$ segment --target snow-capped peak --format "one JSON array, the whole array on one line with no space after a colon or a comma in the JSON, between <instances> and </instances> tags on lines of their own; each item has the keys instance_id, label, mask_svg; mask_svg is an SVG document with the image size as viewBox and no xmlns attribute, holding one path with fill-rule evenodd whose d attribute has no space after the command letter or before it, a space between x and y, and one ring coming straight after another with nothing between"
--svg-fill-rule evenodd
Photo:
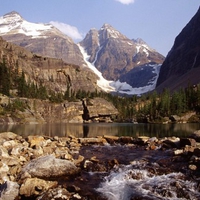
<instances>
[{"instance_id":1,"label":"snow-capped peak","mask_svg":"<svg viewBox=\"0 0 200 200\"><path fill-rule=\"evenodd\" d=\"M5 16L0 17L0 35L6 35L4 34L18 33L23 34L27 36L31 36L32 38L41 37L45 37L43 33L53 28L53 26L49 24L33 23L27 21L22 18L17 12L13 11L9 13L4 15Z\"/></svg>"},{"instance_id":2,"label":"snow-capped peak","mask_svg":"<svg viewBox=\"0 0 200 200\"><path fill-rule=\"evenodd\" d=\"M115 29L110 25L106 23L105 23L100 30L101 32L104 31L102 32L106 31L107 33L107 37L114 38L116 39L123 36L120 32Z\"/></svg>"}]
</instances>

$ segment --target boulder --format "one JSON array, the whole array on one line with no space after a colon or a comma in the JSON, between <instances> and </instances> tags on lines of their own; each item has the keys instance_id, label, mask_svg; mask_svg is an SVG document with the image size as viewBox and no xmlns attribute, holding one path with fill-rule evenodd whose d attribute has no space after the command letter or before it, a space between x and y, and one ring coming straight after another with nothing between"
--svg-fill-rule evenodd
<instances>
[{"instance_id":1,"label":"boulder","mask_svg":"<svg viewBox=\"0 0 200 200\"><path fill-rule=\"evenodd\" d=\"M68 176L77 174L79 171L78 169L73 162L67 160L59 159L56 158L52 155L48 155L46 156L42 156L38 158L31 160L26 166L22 168L21 175L22 178L25 178L27 176L27 172L33 179L33 177L42 178L54 178L64 176Z\"/></svg>"}]
</instances>

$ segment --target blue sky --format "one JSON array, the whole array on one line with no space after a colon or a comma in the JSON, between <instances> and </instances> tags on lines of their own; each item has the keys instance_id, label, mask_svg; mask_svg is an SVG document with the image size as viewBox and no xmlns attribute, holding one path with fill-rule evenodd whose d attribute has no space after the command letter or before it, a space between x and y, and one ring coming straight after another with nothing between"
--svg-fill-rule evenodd
<instances>
[{"instance_id":1,"label":"blue sky","mask_svg":"<svg viewBox=\"0 0 200 200\"><path fill-rule=\"evenodd\" d=\"M194 15L197 11L200 5L199 0L0 0L0 16L12 11L16 11L20 13L23 18L30 22L39 23L47 23L51 22L61 29L76 41L83 39L86 33L92 28L100 29L104 23L108 23L123 34L132 39L142 38L148 44L166 57L173 44L175 38Z\"/></svg>"}]
</instances>

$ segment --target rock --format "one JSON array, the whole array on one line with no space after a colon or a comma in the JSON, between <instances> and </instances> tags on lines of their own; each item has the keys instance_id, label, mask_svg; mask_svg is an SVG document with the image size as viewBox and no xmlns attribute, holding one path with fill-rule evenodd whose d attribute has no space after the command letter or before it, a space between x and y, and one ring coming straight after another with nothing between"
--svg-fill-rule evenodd
<instances>
[{"instance_id":1,"label":"rock","mask_svg":"<svg viewBox=\"0 0 200 200\"><path fill-rule=\"evenodd\" d=\"M197 166L192 164L190 166L189 164L189 169L194 171L197 170Z\"/></svg>"},{"instance_id":2,"label":"rock","mask_svg":"<svg viewBox=\"0 0 200 200\"><path fill-rule=\"evenodd\" d=\"M21 186L20 189L20 195L25 195L23 196L29 197L35 195L41 194L43 192L47 191L48 189L56 187L58 183L56 182L58 181L47 181L42 179L36 178L27 178Z\"/></svg>"},{"instance_id":3,"label":"rock","mask_svg":"<svg viewBox=\"0 0 200 200\"><path fill-rule=\"evenodd\" d=\"M7 175L9 172L9 168L7 164L1 162L0 165L0 180L8 181L9 179Z\"/></svg>"},{"instance_id":4,"label":"rock","mask_svg":"<svg viewBox=\"0 0 200 200\"><path fill-rule=\"evenodd\" d=\"M194 155L200 157L200 149L199 148L195 148L194 151Z\"/></svg>"},{"instance_id":5,"label":"rock","mask_svg":"<svg viewBox=\"0 0 200 200\"><path fill-rule=\"evenodd\" d=\"M200 142L200 130L195 131L192 135L191 133L190 137L193 138L198 142Z\"/></svg>"},{"instance_id":6,"label":"rock","mask_svg":"<svg viewBox=\"0 0 200 200\"><path fill-rule=\"evenodd\" d=\"M158 142L158 141L157 137L151 137L153 138L149 138L147 141L147 143Z\"/></svg>"},{"instance_id":7,"label":"rock","mask_svg":"<svg viewBox=\"0 0 200 200\"><path fill-rule=\"evenodd\" d=\"M168 138L164 140L163 139L162 146L162 147L171 148L178 148L180 145L180 138L176 137L170 137Z\"/></svg>"},{"instance_id":8,"label":"rock","mask_svg":"<svg viewBox=\"0 0 200 200\"><path fill-rule=\"evenodd\" d=\"M171 121L174 122L179 122L181 118L177 115L172 115L170 118Z\"/></svg>"},{"instance_id":9,"label":"rock","mask_svg":"<svg viewBox=\"0 0 200 200\"><path fill-rule=\"evenodd\" d=\"M0 156L5 157L9 157L8 151L4 146L0 146Z\"/></svg>"},{"instance_id":10,"label":"rock","mask_svg":"<svg viewBox=\"0 0 200 200\"><path fill-rule=\"evenodd\" d=\"M184 147L184 152L187 153L193 153L195 148L195 147L187 145Z\"/></svg>"},{"instance_id":11,"label":"rock","mask_svg":"<svg viewBox=\"0 0 200 200\"><path fill-rule=\"evenodd\" d=\"M12 132L3 132L1 133L0 134L0 144L2 141L15 140L13 139L17 138L18 135Z\"/></svg>"},{"instance_id":12,"label":"rock","mask_svg":"<svg viewBox=\"0 0 200 200\"><path fill-rule=\"evenodd\" d=\"M118 110L114 107L112 103L102 98L95 98L91 99L84 99L83 102L84 111L83 118L86 121L92 120L99 121L104 122L102 121L109 122L113 121L111 120L112 116L114 116L118 115Z\"/></svg>"},{"instance_id":13,"label":"rock","mask_svg":"<svg viewBox=\"0 0 200 200\"><path fill-rule=\"evenodd\" d=\"M174 151L174 155L178 155L183 154L184 150L183 152L183 149L178 149Z\"/></svg>"},{"instance_id":14,"label":"rock","mask_svg":"<svg viewBox=\"0 0 200 200\"><path fill-rule=\"evenodd\" d=\"M6 181L6 182L0 185L0 199L3 200L14 200L18 197L19 191L19 185L15 182L10 181Z\"/></svg>"},{"instance_id":15,"label":"rock","mask_svg":"<svg viewBox=\"0 0 200 200\"><path fill-rule=\"evenodd\" d=\"M74 163L67 160L60 159L56 159L53 155L46 155L48 156L43 156L30 161L26 166L22 168L22 173L21 177L23 178L23 175L25 172L30 174L32 176L30 177L45 178L53 178L57 177L74 175L78 173L79 172L78 168L74 165Z\"/></svg>"},{"instance_id":16,"label":"rock","mask_svg":"<svg viewBox=\"0 0 200 200\"><path fill-rule=\"evenodd\" d=\"M104 135L104 137L108 142L108 143L112 144L119 141L119 137L117 136Z\"/></svg>"},{"instance_id":17,"label":"rock","mask_svg":"<svg viewBox=\"0 0 200 200\"><path fill-rule=\"evenodd\" d=\"M50 189L42 194L43 195L41 195L37 198L41 200L55 199L58 200L56 199L63 200L67 200L71 199L72 193L71 195L69 191L64 188L57 187L57 188Z\"/></svg>"},{"instance_id":18,"label":"rock","mask_svg":"<svg viewBox=\"0 0 200 200\"><path fill-rule=\"evenodd\" d=\"M119 140L121 142L125 144L129 144L133 142L133 138L128 136L122 136L124 137L120 137Z\"/></svg>"},{"instance_id":19,"label":"rock","mask_svg":"<svg viewBox=\"0 0 200 200\"><path fill-rule=\"evenodd\" d=\"M79 154L78 159L74 160L74 162L76 166L80 165L83 161L84 160L84 156L80 155Z\"/></svg>"},{"instance_id":20,"label":"rock","mask_svg":"<svg viewBox=\"0 0 200 200\"><path fill-rule=\"evenodd\" d=\"M8 149L11 149L17 145L17 142L14 140L11 140L3 142L3 146Z\"/></svg>"},{"instance_id":21,"label":"rock","mask_svg":"<svg viewBox=\"0 0 200 200\"><path fill-rule=\"evenodd\" d=\"M188 138L181 138L180 141L180 147L185 147L187 145L194 147L196 147L196 141L194 139Z\"/></svg>"},{"instance_id":22,"label":"rock","mask_svg":"<svg viewBox=\"0 0 200 200\"><path fill-rule=\"evenodd\" d=\"M79 138L79 142L82 144L98 144L103 143L101 144L105 143L105 139L100 137L96 138Z\"/></svg>"},{"instance_id":23,"label":"rock","mask_svg":"<svg viewBox=\"0 0 200 200\"><path fill-rule=\"evenodd\" d=\"M39 136L28 136L28 142L30 143L30 147L37 146L44 146L44 143L47 141L43 138L45 137Z\"/></svg>"},{"instance_id":24,"label":"rock","mask_svg":"<svg viewBox=\"0 0 200 200\"><path fill-rule=\"evenodd\" d=\"M11 166L18 165L19 163L19 162L18 158L9 156L10 157L3 157L1 158L1 162L5 163L6 165Z\"/></svg>"},{"instance_id":25,"label":"rock","mask_svg":"<svg viewBox=\"0 0 200 200\"><path fill-rule=\"evenodd\" d=\"M136 139L138 139L138 141L145 143L149 140L149 137L147 136L140 136Z\"/></svg>"}]
</instances>

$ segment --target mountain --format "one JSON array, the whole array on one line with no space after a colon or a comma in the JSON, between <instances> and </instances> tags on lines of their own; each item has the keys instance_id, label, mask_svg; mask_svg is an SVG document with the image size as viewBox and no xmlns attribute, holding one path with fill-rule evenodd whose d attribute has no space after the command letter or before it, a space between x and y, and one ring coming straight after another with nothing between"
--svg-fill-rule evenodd
<instances>
[{"instance_id":1,"label":"mountain","mask_svg":"<svg viewBox=\"0 0 200 200\"><path fill-rule=\"evenodd\" d=\"M164 58L163 56L148 46L142 39L132 40L129 39L118 31L108 24L104 24L100 30L91 29L83 40L79 44L75 44L72 39L64 34L52 25L51 24L33 23L29 22L22 18L19 13L13 11L0 17L0 35L7 41L18 45L35 54L40 55L45 57L62 59L66 63L70 63L74 65L80 66L80 70L91 74L89 75L96 78L96 86L107 92L113 92L131 94L139 94L147 92L154 89L157 79L161 63L163 62Z\"/></svg>"},{"instance_id":2,"label":"mountain","mask_svg":"<svg viewBox=\"0 0 200 200\"><path fill-rule=\"evenodd\" d=\"M38 86L41 84L46 87L46 88L56 92L60 92L64 93L68 88L71 91L76 91L81 90L93 92L100 91L102 90L96 85L97 76L88 68L84 68L77 65L67 63L60 59L44 57L30 52L22 47L16 45L8 42L4 40L0 37L0 63L6 63L7 68L8 67L11 74L15 74L15 76L20 76L24 71L26 81L34 84Z\"/></svg>"},{"instance_id":3,"label":"mountain","mask_svg":"<svg viewBox=\"0 0 200 200\"><path fill-rule=\"evenodd\" d=\"M147 70L151 75L144 76L142 77L146 79L145 83L148 83L154 76L154 80L157 75L152 69L152 65L158 66L164 61L164 57L153 49L148 46L142 39L133 40L129 39L118 31L108 24L104 24L100 30L92 29L89 31L83 41L80 42L80 45L85 51L89 56L88 61L93 64L102 73L103 77L109 80L125 82L129 84L133 87L141 87L140 82L141 82L140 78L136 75L134 76L133 74L138 74L136 68L145 69L151 66L151 69Z\"/></svg>"},{"instance_id":4,"label":"mountain","mask_svg":"<svg viewBox=\"0 0 200 200\"><path fill-rule=\"evenodd\" d=\"M4 15L4 16L0 17L0 35L4 39L8 41L16 44L23 47L32 52L44 56L63 59L65 62L70 63L81 66L84 63L83 58L78 47L71 38L64 34L52 25L51 24L33 23L27 21L23 19L19 13L14 11Z\"/></svg>"},{"instance_id":5,"label":"mountain","mask_svg":"<svg viewBox=\"0 0 200 200\"><path fill-rule=\"evenodd\" d=\"M176 38L173 46L161 67L159 76L157 82L157 90L161 92L164 88L168 88L172 91L176 90L180 88L184 88L190 85L194 85L200 83L200 36L200 7L197 12Z\"/></svg>"}]
</instances>

